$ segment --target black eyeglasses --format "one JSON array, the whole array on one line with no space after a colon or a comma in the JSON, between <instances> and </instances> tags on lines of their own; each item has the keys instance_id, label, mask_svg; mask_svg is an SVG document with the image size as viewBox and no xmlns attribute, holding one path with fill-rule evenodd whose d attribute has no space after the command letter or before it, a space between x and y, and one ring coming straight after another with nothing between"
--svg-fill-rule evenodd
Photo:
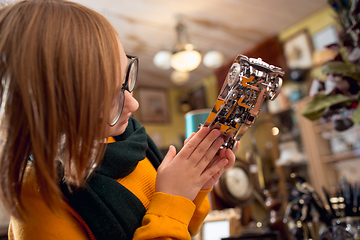
<instances>
[{"instance_id":1,"label":"black eyeglasses","mask_svg":"<svg viewBox=\"0 0 360 240\"><path fill-rule=\"evenodd\" d=\"M134 56L126 55L127 57L130 61L126 72L125 81L122 86L121 90L115 99L114 104L112 107L111 114L111 118L113 119L110 124L111 127L115 125L118 121L121 115L124 106L125 98L125 92L123 91L127 90L130 94L132 92L135 86L137 78L138 72L138 57Z\"/></svg>"}]
</instances>

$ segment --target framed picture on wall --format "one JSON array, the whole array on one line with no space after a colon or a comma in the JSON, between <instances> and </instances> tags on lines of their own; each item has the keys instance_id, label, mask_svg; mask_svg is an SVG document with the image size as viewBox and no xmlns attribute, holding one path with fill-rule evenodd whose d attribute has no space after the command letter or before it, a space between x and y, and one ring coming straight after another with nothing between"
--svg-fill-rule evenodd
<instances>
[{"instance_id":1,"label":"framed picture on wall","mask_svg":"<svg viewBox=\"0 0 360 240\"><path fill-rule=\"evenodd\" d=\"M136 90L137 94L137 99L139 102L140 107L139 108L140 121L144 123L169 123L170 115L169 111L168 98L167 93L165 89L157 88L140 88Z\"/></svg>"},{"instance_id":2,"label":"framed picture on wall","mask_svg":"<svg viewBox=\"0 0 360 240\"><path fill-rule=\"evenodd\" d=\"M200 109L204 109L207 108L206 100L206 96L205 87L203 86L201 86L190 93L190 102L192 110Z\"/></svg>"},{"instance_id":3,"label":"framed picture on wall","mask_svg":"<svg viewBox=\"0 0 360 240\"><path fill-rule=\"evenodd\" d=\"M322 50L326 48L326 46L339 42L339 39L338 34L334 25L330 25L313 34L312 39L314 50Z\"/></svg>"},{"instance_id":4,"label":"framed picture on wall","mask_svg":"<svg viewBox=\"0 0 360 240\"><path fill-rule=\"evenodd\" d=\"M235 207L237 208L229 208L222 210L214 210L209 213L205 219L198 235L193 238L196 240L218 239L227 238L233 236L240 235L242 229L240 221L241 212L241 208Z\"/></svg>"},{"instance_id":5,"label":"framed picture on wall","mask_svg":"<svg viewBox=\"0 0 360 240\"><path fill-rule=\"evenodd\" d=\"M313 48L312 44L311 39L307 30L302 30L289 38L284 42L283 47L286 63L289 69L307 69L312 67L312 61Z\"/></svg>"}]
</instances>

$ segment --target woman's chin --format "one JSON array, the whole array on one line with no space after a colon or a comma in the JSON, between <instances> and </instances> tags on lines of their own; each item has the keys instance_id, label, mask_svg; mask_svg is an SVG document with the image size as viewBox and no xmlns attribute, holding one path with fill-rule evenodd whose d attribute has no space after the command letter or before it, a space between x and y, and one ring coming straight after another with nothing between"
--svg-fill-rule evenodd
<instances>
[{"instance_id":1,"label":"woman's chin","mask_svg":"<svg viewBox=\"0 0 360 240\"><path fill-rule=\"evenodd\" d=\"M113 136L117 136L120 135L124 133L128 125L128 121L124 122L126 123L120 125L120 126L116 128L115 133L116 131L116 135Z\"/></svg>"},{"instance_id":2,"label":"woman's chin","mask_svg":"<svg viewBox=\"0 0 360 240\"><path fill-rule=\"evenodd\" d=\"M109 129L109 136L116 136L120 135L124 133L128 125L128 121L125 122L121 124L117 124Z\"/></svg>"}]
</instances>

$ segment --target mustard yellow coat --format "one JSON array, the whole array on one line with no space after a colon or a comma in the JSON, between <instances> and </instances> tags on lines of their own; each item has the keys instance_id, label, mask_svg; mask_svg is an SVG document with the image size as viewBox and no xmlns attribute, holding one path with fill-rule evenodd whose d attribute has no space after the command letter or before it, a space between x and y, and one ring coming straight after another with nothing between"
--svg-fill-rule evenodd
<instances>
[{"instance_id":1,"label":"mustard yellow coat","mask_svg":"<svg viewBox=\"0 0 360 240\"><path fill-rule=\"evenodd\" d=\"M166 239L191 239L191 235L196 234L199 230L203 221L210 209L210 205L206 196L210 190L200 192L193 202L186 198L178 196L174 196L162 193L155 193L155 187L156 171L148 159L141 160L133 172L127 176L117 180L124 186L132 192L143 204L147 211L142 221L142 226L135 231L133 239L151 239L155 238ZM35 239L39 240L72 239L76 240L91 239L95 239L91 231L76 211L65 202L57 208L55 212L51 211L42 198L38 190L34 170L30 168L27 173L22 192L25 206L29 214L23 222L11 216L8 234L10 240Z\"/></svg>"}]
</instances>

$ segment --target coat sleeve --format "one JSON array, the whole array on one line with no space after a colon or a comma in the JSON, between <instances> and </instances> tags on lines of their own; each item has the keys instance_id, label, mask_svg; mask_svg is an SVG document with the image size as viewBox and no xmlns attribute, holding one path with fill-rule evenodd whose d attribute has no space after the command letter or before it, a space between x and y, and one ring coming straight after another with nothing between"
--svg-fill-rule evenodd
<instances>
[{"instance_id":1,"label":"coat sleeve","mask_svg":"<svg viewBox=\"0 0 360 240\"><path fill-rule=\"evenodd\" d=\"M201 226L203 220L204 220L210 209L210 205L207 199L207 194L211 190L201 191L193 202L186 198L178 196L174 196L158 192L154 194L154 196L144 217L142 222L142 226L135 231L134 239L191 239L191 236L197 233Z\"/></svg>"},{"instance_id":2,"label":"coat sleeve","mask_svg":"<svg viewBox=\"0 0 360 240\"><path fill-rule=\"evenodd\" d=\"M199 231L201 227L204 220L208 214L210 210L210 204L208 199L207 196L211 189L207 190L201 190L197 196L193 201L196 207L195 211L189 225L189 230L192 236L195 236Z\"/></svg>"},{"instance_id":3,"label":"coat sleeve","mask_svg":"<svg viewBox=\"0 0 360 240\"><path fill-rule=\"evenodd\" d=\"M180 196L174 196L158 192L155 193L147 211L142 221L142 226L136 230L133 239L187 239L191 240L191 236L188 230L189 224L196 208L195 204L188 199Z\"/></svg>"}]
</instances>

